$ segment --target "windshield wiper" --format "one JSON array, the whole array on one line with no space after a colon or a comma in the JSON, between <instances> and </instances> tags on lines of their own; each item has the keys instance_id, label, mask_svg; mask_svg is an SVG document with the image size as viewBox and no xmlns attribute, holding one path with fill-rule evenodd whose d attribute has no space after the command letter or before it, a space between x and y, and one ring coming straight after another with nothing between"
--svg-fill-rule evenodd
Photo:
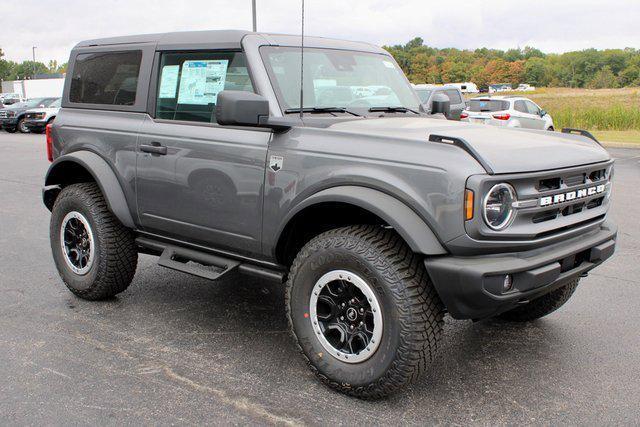
<instances>
[{"instance_id":1,"label":"windshield wiper","mask_svg":"<svg viewBox=\"0 0 640 427\"><path fill-rule=\"evenodd\" d=\"M302 109L302 113L345 113L350 114L354 116L359 116L361 115L346 109L346 108L342 107L306 107ZM300 113L300 108L291 108L284 111L285 114Z\"/></svg>"},{"instance_id":2,"label":"windshield wiper","mask_svg":"<svg viewBox=\"0 0 640 427\"><path fill-rule=\"evenodd\" d=\"M404 107L385 106L387 107L373 107L369 108L368 112L405 112L403 113L410 112L416 114L421 114L417 111L406 107Z\"/></svg>"}]
</instances>

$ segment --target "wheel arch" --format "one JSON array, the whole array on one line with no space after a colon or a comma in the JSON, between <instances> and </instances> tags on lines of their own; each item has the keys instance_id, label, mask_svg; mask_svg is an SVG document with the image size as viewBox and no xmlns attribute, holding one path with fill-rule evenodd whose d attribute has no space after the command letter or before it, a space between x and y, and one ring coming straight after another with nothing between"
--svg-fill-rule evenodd
<instances>
[{"instance_id":1,"label":"wheel arch","mask_svg":"<svg viewBox=\"0 0 640 427\"><path fill-rule=\"evenodd\" d=\"M372 188L357 186L340 186L326 189L312 195L294 207L286 217L277 235L274 255L278 261L286 265L291 261L292 251L297 252L301 247L300 242L292 241L292 236L298 235L297 239L307 241L298 231L301 224L310 218L327 218L323 214L328 213L337 220L327 221L326 225L330 225L335 221L331 228L347 225L354 225L352 221L368 224L388 225L394 229L414 252L427 255L440 255L448 253L437 237L428 225L418 214L405 204L393 196ZM316 235L327 230L320 227L310 234ZM346 215L335 215L335 209L342 209L341 213Z\"/></svg>"},{"instance_id":2,"label":"wheel arch","mask_svg":"<svg viewBox=\"0 0 640 427\"><path fill-rule=\"evenodd\" d=\"M78 151L58 157L51 165L47 171L43 193L43 201L46 207L51 211L56 198L63 187L72 184L91 181L96 182L106 201L109 209L123 225L129 228L134 228L135 224L127 203L124 193L115 173L106 161L96 154L89 151Z\"/></svg>"}]
</instances>

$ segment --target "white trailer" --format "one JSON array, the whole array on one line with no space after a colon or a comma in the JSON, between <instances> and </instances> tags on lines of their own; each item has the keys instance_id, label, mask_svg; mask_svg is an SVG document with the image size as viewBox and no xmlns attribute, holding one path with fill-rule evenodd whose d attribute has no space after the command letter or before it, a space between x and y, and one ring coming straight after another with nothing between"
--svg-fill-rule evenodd
<instances>
[{"instance_id":1,"label":"white trailer","mask_svg":"<svg viewBox=\"0 0 640 427\"><path fill-rule=\"evenodd\" d=\"M446 85L458 87L462 93L479 93L479 90L476 84L472 82L465 82L461 83L449 83Z\"/></svg>"},{"instance_id":2,"label":"white trailer","mask_svg":"<svg viewBox=\"0 0 640 427\"><path fill-rule=\"evenodd\" d=\"M49 79L34 79L26 80L4 81L2 83L2 93L16 93L20 94L22 98L57 97L61 97L64 84L64 78L51 78Z\"/></svg>"}]
</instances>

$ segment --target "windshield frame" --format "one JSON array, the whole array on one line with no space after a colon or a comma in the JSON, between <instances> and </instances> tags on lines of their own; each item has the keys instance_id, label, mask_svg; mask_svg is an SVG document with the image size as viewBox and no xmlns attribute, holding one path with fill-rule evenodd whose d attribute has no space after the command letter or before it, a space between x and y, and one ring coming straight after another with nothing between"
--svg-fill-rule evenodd
<instances>
[{"instance_id":1,"label":"windshield frame","mask_svg":"<svg viewBox=\"0 0 640 427\"><path fill-rule=\"evenodd\" d=\"M344 49L329 47L317 47L305 47L305 58L307 51L325 51L348 52L365 55L378 56L387 60L393 64L395 69L399 72L399 76L407 89L407 95L414 99L416 105L394 105L390 107L405 108L409 111L413 109L423 112L422 103L403 71L391 55L383 52L373 52L364 50L352 49ZM263 45L259 47L259 54L262 60L262 65L266 73L277 102L281 114L285 115L287 110L299 110L299 105L289 106L285 100L280 86L277 77L274 73L268 57L270 48L283 48L296 50L300 52L301 46L285 45ZM372 107L389 107L388 105L353 106L337 105L333 106L318 105L314 106L304 103L304 110L311 110L316 107L321 109L329 107L334 107L347 110L344 114L355 116L354 111L359 116L365 117L374 114L368 110ZM304 79L307 83L307 74L305 73ZM335 114L326 113L330 116L335 116ZM379 111L376 116L380 115ZM390 114L397 114L393 112Z\"/></svg>"}]
</instances>

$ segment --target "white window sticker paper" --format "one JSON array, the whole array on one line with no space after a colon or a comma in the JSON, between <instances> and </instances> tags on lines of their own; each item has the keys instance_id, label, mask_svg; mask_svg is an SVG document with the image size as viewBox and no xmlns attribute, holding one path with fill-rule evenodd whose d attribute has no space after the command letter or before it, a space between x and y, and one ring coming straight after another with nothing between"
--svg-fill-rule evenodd
<instances>
[{"instance_id":1,"label":"white window sticker paper","mask_svg":"<svg viewBox=\"0 0 640 427\"><path fill-rule=\"evenodd\" d=\"M180 65L169 65L163 67L162 70L160 86L158 98L176 98L176 93L178 80L179 70Z\"/></svg>"},{"instance_id":2,"label":"white window sticker paper","mask_svg":"<svg viewBox=\"0 0 640 427\"><path fill-rule=\"evenodd\" d=\"M229 60L192 60L183 62L178 99L178 104L191 104L200 105L215 104L217 99L218 93L224 89L228 65Z\"/></svg>"}]
</instances>

